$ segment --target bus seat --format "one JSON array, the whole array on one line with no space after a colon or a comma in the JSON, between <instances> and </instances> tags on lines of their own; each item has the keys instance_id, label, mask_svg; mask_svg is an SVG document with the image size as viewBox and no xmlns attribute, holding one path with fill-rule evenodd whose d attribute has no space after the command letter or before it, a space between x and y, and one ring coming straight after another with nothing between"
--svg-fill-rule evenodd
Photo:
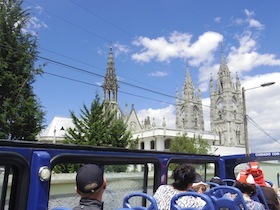
<instances>
[{"instance_id":1,"label":"bus seat","mask_svg":"<svg viewBox=\"0 0 280 210\"><path fill-rule=\"evenodd\" d=\"M177 200L182 197L189 196L198 197L205 201L206 203L202 210L215 210L215 209L211 200L207 195L195 192L191 192L189 191L187 192L181 193L174 195L172 199L171 200L170 206L170 210L196 210L199 208L187 207L182 207L176 203Z\"/></svg>"},{"instance_id":2,"label":"bus seat","mask_svg":"<svg viewBox=\"0 0 280 210\"><path fill-rule=\"evenodd\" d=\"M269 184L271 188L272 187L274 186L273 182L269 180L265 180L265 182Z\"/></svg>"},{"instance_id":3,"label":"bus seat","mask_svg":"<svg viewBox=\"0 0 280 210\"><path fill-rule=\"evenodd\" d=\"M135 192L137 193L133 193L129 194L124 198L123 203L123 208L119 208L115 210L158 210L158 207L156 201L154 197L145 193L139 192ZM134 206L128 201L133 197L140 197L144 198L150 202L150 205L148 207L140 206Z\"/></svg>"},{"instance_id":4,"label":"bus seat","mask_svg":"<svg viewBox=\"0 0 280 210\"><path fill-rule=\"evenodd\" d=\"M235 182L235 180L233 179L222 179L222 181L225 185L230 186L234 186Z\"/></svg>"},{"instance_id":5,"label":"bus seat","mask_svg":"<svg viewBox=\"0 0 280 210\"><path fill-rule=\"evenodd\" d=\"M210 197L213 203L215 209L234 210L241 209L248 210L246 203L240 190L234 187L230 186L227 186L223 185L225 186L220 186L212 188L208 191L204 193ZM227 196L224 195L226 194Z\"/></svg>"},{"instance_id":6,"label":"bus seat","mask_svg":"<svg viewBox=\"0 0 280 210\"><path fill-rule=\"evenodd\" d=\"M263 193L262 188L258 185L256 183L256 194L252 196L251 197L252 200L260 202L264 204L266 210L267 209L269 210L268 204L266 199Z\"/></svg>"},{"instance_id":7,"label":"bus seat","mask_svg":"<svg viewBox=\"0 0 280 210\"><path fill-rule=\"evenodd\" d=\"M214 182L207 181L206 184L207 184L211 187L209 188L220 186L218 183L214 183Z\"/></svg>"}]
</instances>

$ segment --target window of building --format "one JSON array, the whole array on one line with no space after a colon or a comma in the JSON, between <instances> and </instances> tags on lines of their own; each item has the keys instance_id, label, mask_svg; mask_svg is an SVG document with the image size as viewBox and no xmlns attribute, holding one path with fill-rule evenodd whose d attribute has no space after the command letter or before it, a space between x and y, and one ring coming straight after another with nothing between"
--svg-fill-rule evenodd
<instances>
[{"instance_id":1,"label":"window of building","mask_svg":"<svg viewBox=\"0 0 280 210\"><path fill-rule=\"evenodd\" d=\"M164 148L165 150L169 150L170 148L171 143L171 139L165 139L164 144Z\"/></svg>"},{"instance_id":2,"label":"window of building","mask_svg":"<svg viewBox=\"0 0 280 210\"><path fill-rule=\"evenodd\" d=\"M153 139L150 143L150 147L151 149L155 149L155 141Z\"/></svg>"},{"instance_id":3,"label":"window of building","mask_svg":"<svg viewBox=\"0 0 280 210\"><path fill-rule=\"evenodd\" d=\"M144 142L141 142L140 145L140 149L144 150Z\"/></svg>"}]
</instances>

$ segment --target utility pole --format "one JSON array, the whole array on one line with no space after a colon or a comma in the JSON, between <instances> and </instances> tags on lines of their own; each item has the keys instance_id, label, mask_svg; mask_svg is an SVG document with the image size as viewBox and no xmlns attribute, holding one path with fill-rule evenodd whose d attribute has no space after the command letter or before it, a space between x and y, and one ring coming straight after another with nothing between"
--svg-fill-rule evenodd
<instances>
[{"instance_id":1,"label":"utility pole","mask_svg":"<svg viewBox=\"0 0 280 210\"><path fill-rule=\"evenodd\" d=\"M243 86L242 88L242 92L243 108L243 114L244 130L244 135L245 149L246 153L245 151L246 156L249 156L250 154L249 146L248 131L248 125L246 108L246 104L245 91L262 87L272 86L271 85L275 84L275 82L267 82L269 83L264 83L259 86L251 88L246 89L245 90Z\"/></svg>"}]
</instances>

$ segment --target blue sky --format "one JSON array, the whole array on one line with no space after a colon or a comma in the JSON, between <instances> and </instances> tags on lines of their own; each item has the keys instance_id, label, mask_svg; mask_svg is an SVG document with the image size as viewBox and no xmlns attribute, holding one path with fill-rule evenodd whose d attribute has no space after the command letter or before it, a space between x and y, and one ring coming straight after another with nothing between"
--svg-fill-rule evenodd
<instances>
[{"instance_id":1,"label":"blue sky","mask_svg":"<svg viewBox=\"0 0 280 210\"><path fill-rule=\"evenodd\" d=\"M133 103L141 121L147 116L154 117L158 126L162 123L162 117L166 118L167 126L174 127L175 119L175 95L177 87L181 92L186 70L188 64L194 84L202 90L205 116L205 129L210 130L209 117L209 81L211 72L215 78L218 70L221 54L221 43L230 70L234 79L237 71L244 89L255 87L267 82L276 82L273 86L254 89L246 91L247 114L257 124L249 123L249 135L251 151L255 152L264 151L280 151L280 112L279 108L280 102L280 46L279 42L280 32L279 28L280 16L279 10L280 2L275 0L267 2L258 0L232 0L226 1L218 0L208 1L204 0L134 1L125 0L105 1L79 0L24 0L23 8L30 8L31 18L28 30L38 36L40 58L37 64L45 64L44 68L45 74L37 78L34 89L46 112L46 124L50 123L54 116L69 116L69 110L74 111L78 115L83 104L89 105L97 92L103 97L103 90L99 87L103 82L103 77L106 70L109 51L109 46L113 47L116 71L119 81L119 90L118 103L125 113L125 103L130 107Z\"/></svg>"}]
</instances>

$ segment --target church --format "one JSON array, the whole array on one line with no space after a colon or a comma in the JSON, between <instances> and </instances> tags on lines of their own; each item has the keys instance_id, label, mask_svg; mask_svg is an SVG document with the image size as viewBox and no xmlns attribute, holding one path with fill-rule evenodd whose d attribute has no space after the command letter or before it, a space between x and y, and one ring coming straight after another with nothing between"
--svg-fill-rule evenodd
<instances>
[{"instance_id":1,"label":"church","mask_svg":"<svg viewBox=\"0 0 280 210\"><path fill-rule=\"evenodd\" d=\"M204 127L204 118L201 92L199 88L196 89L191 78L189 67L186 70L185 80L180 95L178 89L176 91L176 127L172 128L167 125L164 115L161 125L156 125L155 120L147 116L143 122L139 121L134 105L132 105L131 110L126 113L122 111L118 103L118 89L119 87L115 67L113 51L111 46L108 59L106 72L103 85L104 100L108 101L112 109L117 110L117 117L123 119L127 125L127 127L132 133L133 139L139 139L138 149L144 150L169 151L171 141L177 136L187 135L189 137L201 138L207 140L212 150L212 154L219 155L245 154L244 130L243 103L241 93L241 86L239 78L237 74L234 82L222 51L220 65L217 77L217 81L214 81L211 73L209 82L210 88L210 123L211 131L205 131ZM68 127L74 127L71 118L59 117L55 117L48 127L38 135L38 142L61 143ZM128 109L126 104L126 111Z\"/></svg>"}]
</instances>

